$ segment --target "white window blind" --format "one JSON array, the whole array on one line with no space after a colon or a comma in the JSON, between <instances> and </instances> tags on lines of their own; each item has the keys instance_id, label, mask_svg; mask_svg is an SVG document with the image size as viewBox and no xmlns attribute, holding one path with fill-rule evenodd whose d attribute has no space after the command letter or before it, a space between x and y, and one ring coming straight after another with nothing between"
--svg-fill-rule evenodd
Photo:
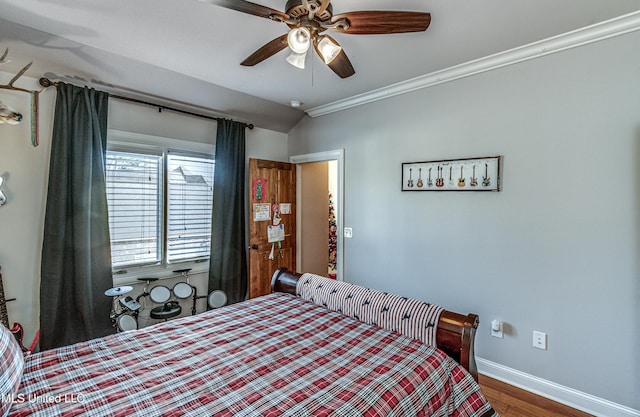
<instances>
[{"instance_id":1,"label":"white window blind","mask_svg":"<svg viewBox=\"0 0 640 417\"><path fill-rule=\"evenodd\" d=\"M173 263L185 260L208 258L210 253L213 186L214 160L209 158L184 154L169 151L168 158L168 171L167 184L168 188L167 215L167 262Z\"/></svg>"},{"instance_id":2,"label":"white window blind","mask_svg":"<svg viewBox=\"0 0 640 417\"><path fill-rule=\"evenodd\" d=\"M162 210L162 186L162 157L158 155L122 152L108 151L106 158L106 177L111 241L112 263L113 268L136 265L155 264L161 262L162 246Z\"/></svg>"}]
</instances>

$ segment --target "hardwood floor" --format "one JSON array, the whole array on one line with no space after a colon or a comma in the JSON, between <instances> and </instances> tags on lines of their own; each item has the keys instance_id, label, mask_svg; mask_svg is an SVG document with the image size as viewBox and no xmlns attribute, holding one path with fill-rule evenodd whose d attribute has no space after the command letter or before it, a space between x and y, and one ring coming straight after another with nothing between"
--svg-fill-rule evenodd
<instances>
[{"instance_id":1,"label":"hardwood floor","mask_svg":"<svg viewBox=\"0 0 640 417\"><path fill-rule=\"evenodd\" d=\"M479 383L484 394L496 412L502 417L591 417L591 415L571 408L553 401L488 377L483 375L479 375Z\"/></svg>"}]
</instances>

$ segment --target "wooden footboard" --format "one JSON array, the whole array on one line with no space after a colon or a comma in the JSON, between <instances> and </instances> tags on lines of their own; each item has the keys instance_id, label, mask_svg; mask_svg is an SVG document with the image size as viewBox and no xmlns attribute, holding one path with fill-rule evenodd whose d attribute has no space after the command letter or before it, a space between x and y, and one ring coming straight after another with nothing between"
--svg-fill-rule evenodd
<instances>
[{"instance_id":1,"label":"wooden footboard","mask_svg":"<svg viewBox=\"0 0 640 417\"><path fill-rule=\"evenodd\" d=\"M465 315L445 310L441 314L437 327L436 338L437 347L455 360L469 372L477 382L477 370L474 353L474 346L475 334L479 321L477 314L469 314ZM296 295L296 288L298 280L303 274L290 271L285 268L281 268L276 270L272 278L271 287L271 292L282 292Z\"/></svg>"}]
</instances>

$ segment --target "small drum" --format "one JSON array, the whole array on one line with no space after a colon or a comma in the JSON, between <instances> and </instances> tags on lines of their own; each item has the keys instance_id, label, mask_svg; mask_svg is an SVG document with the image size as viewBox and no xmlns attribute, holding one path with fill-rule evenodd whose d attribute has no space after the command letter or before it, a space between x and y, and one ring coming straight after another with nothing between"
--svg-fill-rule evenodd
<instances>
[{"instance_id":1,"label":"small drum","mask_svg":"<svg viewBox=\"0 0 640 417\"><path fill-rule=\"evenodd\" d=\"M119 332L130 330L135 330L138 328L138 324L136 318L129 314L123 314L118 316L116 321Z\"/></svg>"},{"instance_id":2,"label":"small drum","mask_svg":"<svg viewBox=\"0 0 640 417\"><path fill-rule=\"evenodd\" d=\"M165 286L159 285L152 288L149 292L150 297L153 302L158 303L164 303L169 300L171 295L171 291Z\"/></svg>"},{"instance_id":3,"label":"small drum","mask_svg":"<svg viewBox=\"0 0 640 417\"><path fill-rule=\"evenodd\" d=\"M227 302L227 297L225 292L220 290L214 290L209 294L208 299L208 303L211 308L218 308L224 306Z\"/></svg>"},{"instance_id":4,"label":"small drum","mask_svg":"<svg viewBox=\"0 0 640 417\"><path fill-rule=\"evenodd\" d=\"M193 294L193 287L189 284L184 282L180 282L175 285L172 290L175 296L180 299L185 299L190 298Z\"/></svg>"}]
</instances>

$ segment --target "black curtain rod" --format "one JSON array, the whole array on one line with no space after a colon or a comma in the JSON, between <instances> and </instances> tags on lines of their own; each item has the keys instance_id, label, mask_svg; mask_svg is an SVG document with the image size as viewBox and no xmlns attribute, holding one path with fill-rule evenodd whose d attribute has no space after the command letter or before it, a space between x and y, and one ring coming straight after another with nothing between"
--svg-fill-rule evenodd
<instances>
[{"instance_id":1,"label":"black curtain rod","mask_svg":"<svg viewBox=\"0 0 640 417\"><path fill-rule=\"evenodd\" d=\"M211 120L220 121L225 120L225 118L215 117L192 112L167 106L129 97L109 93L109 97L113 98L128 101L149 106L158 108L160 110L168 110L179 113L197 117L206 119ZM39 78L39 84L45 88L58 85L58 82L52 81L45 77ZM246 128L252 129L254 128L254 124L243 123Z\"/></svg>"}]
</instances>

